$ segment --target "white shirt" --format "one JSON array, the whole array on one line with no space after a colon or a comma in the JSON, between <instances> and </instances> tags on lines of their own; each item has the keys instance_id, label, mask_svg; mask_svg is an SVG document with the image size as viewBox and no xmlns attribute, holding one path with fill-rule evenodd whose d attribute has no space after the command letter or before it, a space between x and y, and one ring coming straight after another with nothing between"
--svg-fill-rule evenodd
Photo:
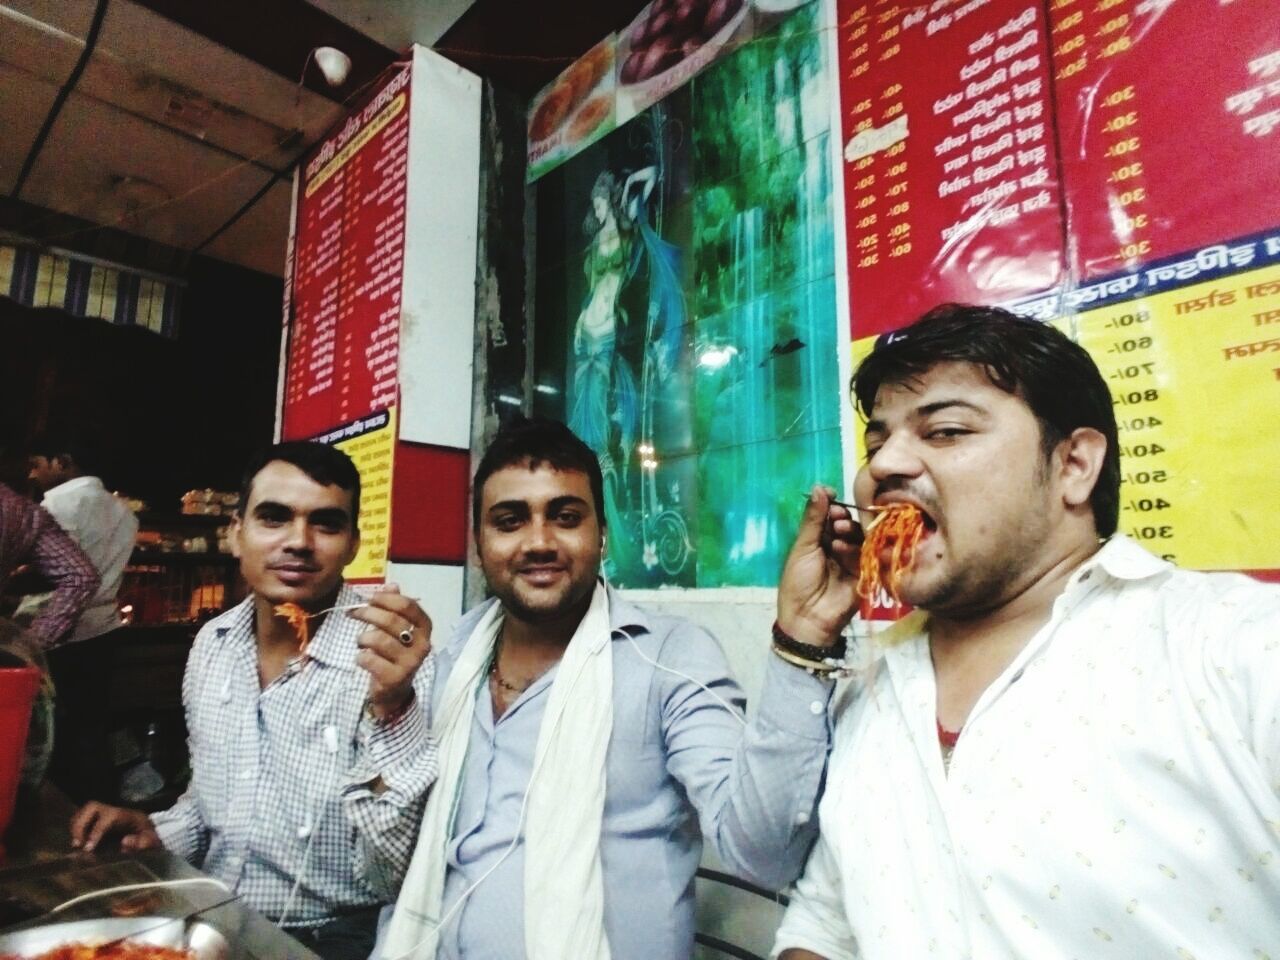
<instances>
[{"instance_id":1,"label":"white shirt","mask_svg":"<svg viewBox=\"0 0 1280 960\"><path fill-rule=\"evenodd\" d=\"M1046 625L974 705L945 775L937 736L935 684L923 614L912 614L880 638L900 641L880 652L839 702L828 788L819 808L821 834L779 932L775 950L801 946L827 958L1083 958L1103 960L1157 957L1211 959L1280 956L1280 591L1239 575L1181 572L1118 534L1072 576Z\"/></svg>"},{"instance_id":2,"label":"white shirt","mask_svg":"<svg viewBox=\"0 0 1280 960\"><path fill-rule=\"evenodd\" d=\"M46 492L42 504L89 558L101 578L100 587L66 640L72 642L93 638L115 629L122 624L116 603L125 568L134 549L138 527L137 519L122 500L107 491L99 477L83 476L62 483Z\"/></svg>"}]
</instances>

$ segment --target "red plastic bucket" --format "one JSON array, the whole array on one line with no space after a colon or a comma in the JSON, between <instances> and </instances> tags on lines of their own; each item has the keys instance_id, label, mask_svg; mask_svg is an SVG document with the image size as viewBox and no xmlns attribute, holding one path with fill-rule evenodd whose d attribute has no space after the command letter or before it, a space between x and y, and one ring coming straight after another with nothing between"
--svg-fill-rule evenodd
<instances>
[{"instance_id":1,"label":"red plastic bucket","mask_svg":"<svg viewBox=\"0 0 1280 960\"><path fill-rule=\"evenodd\" d=\"M0 669L0 837L7 830L13 811L25 751L29 720L41 680L41 671L34 667Z\"/></svg>"}]
</instances>

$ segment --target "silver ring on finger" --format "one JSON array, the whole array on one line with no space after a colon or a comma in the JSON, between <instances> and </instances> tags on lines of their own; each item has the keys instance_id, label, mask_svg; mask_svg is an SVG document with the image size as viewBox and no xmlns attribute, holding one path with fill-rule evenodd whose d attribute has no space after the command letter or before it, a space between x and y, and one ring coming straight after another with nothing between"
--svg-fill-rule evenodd
<instances>
[{"instance_id":1,"label":"silver ring on finger","mask_svg":"<svg viewBox=\"0 0 1280 960\"><path fill-rule=\"evenodd\" d=\"M414 641L413 632L413 628L407 628L400 631L398 635L399 642L406 647L412 646Z\"/></svg>"}]
</instances>

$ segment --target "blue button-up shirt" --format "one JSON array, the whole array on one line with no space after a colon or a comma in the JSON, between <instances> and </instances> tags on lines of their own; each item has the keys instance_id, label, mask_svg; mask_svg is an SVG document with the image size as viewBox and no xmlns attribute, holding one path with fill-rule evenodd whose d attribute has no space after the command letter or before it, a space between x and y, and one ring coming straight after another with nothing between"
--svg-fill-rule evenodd
<instances>
[{"instance_id":1,"label":"blue button-up shirt","mask_svg":"<svg viewBox=\"0 0 1280 960\"><path fill-rule=\"evenodd\" d=\"M697 679L740 710L746 701L717 642L705 631L681 619L648 615L610 591L615 717L607 758L607 789L601 840L605 928L614 960L675 960L692 954L694 917L693 879L705 837L728 868L765 887L778 888L796 879L815 835L816 804L830 740L827 707L832 685L770 656L760 703L747 728L694 683L656 669L639 656L631 640L653 661ZM448 856L444 903L446 910L502 857L513 839L531 771L535 746L555 671L540 677L495 723L488 682L480 682ZM440 956L449 960L513 960L524 955L524 847L522 843L476 889L441 936ZM488 604L470 612L438 655L433 697L437 706L461 648Z\"/></svg>"}]
</instances>

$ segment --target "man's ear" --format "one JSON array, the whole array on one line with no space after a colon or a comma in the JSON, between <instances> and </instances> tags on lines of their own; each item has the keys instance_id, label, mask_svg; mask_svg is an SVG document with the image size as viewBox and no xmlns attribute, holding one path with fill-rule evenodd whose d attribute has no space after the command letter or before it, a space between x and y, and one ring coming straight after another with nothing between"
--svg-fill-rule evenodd
<instances>
[{"instance_id":1,"label":"man's ear","mask_svg":"<svg viewBox=\"0 0 1280 960\"><path fill-rule=\"evenodd\" d=\"M233 514L228 530L228 541L233 557L239 560L241 556L240 539L243 527L243 522L242 517L238 509Z\"/></svg>"},{"instance_id":2,"label":"man's ear","mask_svg":"<svg viewBox=\"0 0 1280 960\"><path fill-rule=\"evenodd\" d=\"M1060 470L1064 503L1071 509L1087 505L1098 481L1107 452L1107 440L1100 431L1089 427L1079 427L1059 446Z\"/></svg>"}]
</instances>

